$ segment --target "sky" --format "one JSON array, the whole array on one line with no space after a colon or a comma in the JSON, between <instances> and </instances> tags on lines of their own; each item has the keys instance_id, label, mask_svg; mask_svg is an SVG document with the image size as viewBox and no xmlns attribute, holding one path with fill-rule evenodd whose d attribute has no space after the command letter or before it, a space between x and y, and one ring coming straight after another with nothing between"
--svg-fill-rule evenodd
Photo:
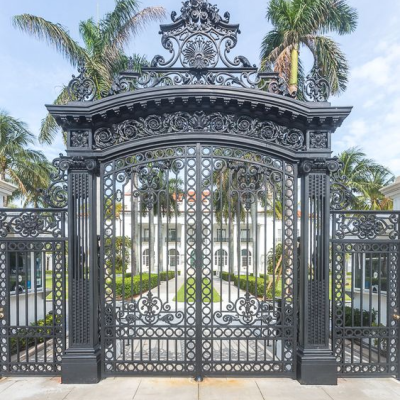
<instances>
[{"instance_id":1,"label":"sky","mask_svg":"<svg viewBox=\"0 0 400 400\"><path fill-rule=\"evenodd\" d=\"M396 175L400 175L400 0L348 0L349 4L359 11L359 24L355 33L343 36L329 35L339 42L347 57L351 68L350 81L347 91L339 97L332 97L330 101L335 106L354 106L351 115L333 135L333 155L354 146L359 146L369 157L386 166ZM76 72L67 60L46 44L16 30L12 25L12 16L24 13L30 13L61 24L68 29L72 37L79 41L79 21L92 17L97 18L113 9L115 0L0 0L0 108L7 111L13 116L26 122L33 133L38 135L41 121L46 115L45 104L52 103L63 85L68 84L72 74ZM261 39L272 27L265 18L268 0L250 0L244 1L212 0L217 4L222 15L225 11L230 11L232 23L241 23L241 33L235 54L245 55L252 63L258 63ZM154 23L133 39L126 50L127 54L137 53L146 55L151 60L155 54L166 54L160 43L158 24ZM168 16L164 22L168 24L171 11L180 11L181 0L142 0L141 7L161 5L166 8ZM43 151L50 160L56 157L65 149L60 136L50 147L36 143L35 147ZM306 59L306 67L310 68L310 58L305 49L300 55Z\"/></svg>"}]
</instances>

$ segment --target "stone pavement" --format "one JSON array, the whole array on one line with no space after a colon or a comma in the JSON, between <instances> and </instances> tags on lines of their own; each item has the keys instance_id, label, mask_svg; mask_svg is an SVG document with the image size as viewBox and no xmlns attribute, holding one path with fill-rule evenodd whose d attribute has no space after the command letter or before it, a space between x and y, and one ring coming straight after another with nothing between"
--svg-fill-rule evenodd
<instances>
[{"instance_id":1,"label":"stone pavement","mask_svg":"<svg viewBox=\"0 0 400 400\"><path fill-rule=\"evenodd\" d=\"M400 400L400 383L394 379L363 379L359 378L349 379L339 379L339 386L302 386L295 380L270 378L266 379L223 379L217 378L207 379L199 384L188 378L110 378L102 381L96 385L60 385L60 378L12 378L0 379L0 400L43 400L47 399L56 400L153 400L222 400L370 400Z\"/></svg>"}]
</instances>

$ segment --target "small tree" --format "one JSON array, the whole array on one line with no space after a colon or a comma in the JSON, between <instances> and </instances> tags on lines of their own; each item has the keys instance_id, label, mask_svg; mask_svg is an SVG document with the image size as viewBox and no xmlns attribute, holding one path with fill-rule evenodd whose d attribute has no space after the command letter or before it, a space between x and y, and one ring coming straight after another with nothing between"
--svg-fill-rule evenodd
<instances>
[{"instance_id":1,"label":"small tree","mask_svg":"<svg viewBox=\"0 0 400 400\"><path fill-rule=\"evenodd\" d=\"M279 262L279 265L282 261L282 253L283 247L281 242L275 246L275 258L274 255L274 248L271 248L268 253L267 258L267 272L272 275L274 273L274 269Z\"/></svg>"},{"instance_id":2,"label":"small tree","mask_svg":"<svg viewBox=\"0 0 400 400\"><path fill-rule=\"evenodd\" d=\"M130 262L130 249L132 245L131 239L126 236L118 236L113 239L111 238L106 239L106 246L113 249L114 256L110 256L106 263L108 269L112 269L114 264L116 273L125 273ZM113 241L115 241L115 245L113 247Z\"/></svg>"}]
</instances>

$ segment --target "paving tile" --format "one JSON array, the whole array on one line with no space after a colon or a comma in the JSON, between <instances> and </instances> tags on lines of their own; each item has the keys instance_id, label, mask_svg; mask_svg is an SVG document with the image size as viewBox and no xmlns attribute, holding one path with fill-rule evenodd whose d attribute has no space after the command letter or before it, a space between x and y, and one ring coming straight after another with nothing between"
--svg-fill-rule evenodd
<instances>
[{"instance_id":1,"label":"paving tile","mask_svg":"<svg viewBox=\"0 0 400 400\"><path fill-rule=\"evenodd\" d=\"M16 381L10 380L6 378L2 378L4 379L0 379L0 393L1 393L14 384L15 384Z\"/></svg>"},{"instance_id":2,"label":"paving tile","mask_svg":"<svg viewBox=\"0 0 400 400\"><path fill-rule=\"evenodd\" d=\"M15 384L10 386L0 394L2 399L11 400L61 400L65 398L71 390L71 388L65 385L61 385L59 381L49 378L25 378L11 381Z\"/></svg>"},{"instance_id":3,"label":"paving tile","mask_svg":"<svg viewBox=\"0 0 400 400\"><path fill-rule=\"evenodd\" d=\"M308 386L300 385L297 381L290 379L273 380L267 379L262 380L257 380L256 383L263 396L263 400L294 400L292 399L301 400L333 400L320 386Z\"/></svg>"},{"instance_id":4,"label":"paving tile","mask_svg":"<svg viewBox=\"0 0 400 400\"><path fill-rule=\"evenodd\" d=\"M334 400L354 400L358 399L367 400L400 400L400 385L395 379L385 379L371 378L367 379L361 378L356 378L352 379L340 379L337 386L326 386L322 389Z\"/></svg>"},{"instance_id":5,"label":"paving tile","mask_svg":"<svg viewBox=\"0 0 400 400\"><path fill-rule=\"evenodd\" d=\"M153 379L147 378L149 379L142 379L140 385L134 398L134 400L183 400L198 400L198 384L190 378Z\"/></svg>"},{"instance_id":6,"label":"paving tile","mask_svg":"<svg viewBox=\"0 0 400 400\"><path fill-rule=\"evenodd\" d=\"M255 381L251 379L228 379L206 378L199 386L199 400L219 400L223 399L236 400L263 400L263 397Z\"/></svg>"},{"instance_id":7,"label":"paving tile","mask_svg":"<svg viewBox=\"0 0 400 400\"><path fill-rule=\"evenodd\" d=\"M112 379L106 379L97 384L91 385L72 385L70 393L66 396L65 400L104 400L102 399L112 400L116 399L121 400L132 400L140 384L140 379L136 378L118 378Z\"/></svg>"}]
</instances>

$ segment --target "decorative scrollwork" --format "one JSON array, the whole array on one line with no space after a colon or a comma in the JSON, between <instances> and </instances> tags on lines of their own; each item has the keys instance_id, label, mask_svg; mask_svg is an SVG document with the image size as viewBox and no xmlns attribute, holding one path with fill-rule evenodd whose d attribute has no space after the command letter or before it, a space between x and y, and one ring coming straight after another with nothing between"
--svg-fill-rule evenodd
<instances>
[{"instance_id":1,"label":"decorative scrollwork","mask_svg":"<svg viewBox=\"0 0 400 400\"><path fill-rule=\"evenodd\" d=\"M399 239L399 214L381 215L377 214L363 213L359 212L358 214L353 214L349 215L343 214L338 215L335 221L335 239L354 238L365 240L372 240L377 238L395 240Z\"/></svg>"},{"instance_id":2,"label":"decorative scrollwork","mask_svg":"<svg viewBox=\"0 0 400 400\"><path fill-rule=\"evenodd\" d=\"M327 79L321 77L318 66L314 66L310 74L306 78L304 85L304 93L306 101L313 102L324 102L328 101L329 97L330 97L331 91L330 85Z\"/></svg>"},{"instance_id":3,"label":"decorative scrollwork","mask_svg":"<svg viewBox=\"0 0 400 400\"><path fill-rule=\"evenodd\" d=\"M45 190L41 190L41 195L42 193L44 203L49 207L54 208L63 208L67 207L68 201L67 169L63 160L64 156L60 153L60 158L53 159L53 165L56 170L50 176L50 186Z\"/></svg>"},{"instance_id":4,"label":"decorative scrollwork","mask_svg":"<svg viewBox=\"0 0 400 400\"><path fill-rule=\"evenodd\" d=\"M171 312L171 307L168 303L164 303L160 298L156 296L150 291L149 291L146 296L142 297L138 300L134 300L129 303L124 303L122 309L117 312L117 318L121 326L134 324L140 322L145 325L152 325L163 322L169 325L179 325L184 320L184 315L182 311Z\"/></svg>"},{"instance_id":5,"label":"decorative scrollwork","mask_svg":"<svg viewBox=\"0 0 400 400\"><path fill-rule=\"evenodd\" d=\"M225 312L219 311L214 312L213 317L215 323L224 326L229 325L235 322L246 325L252 325L260 322L264 324L275 325L279 323L280 319L280 312L275 309L269 302L261 302L254 296L250 295L247 291L244 296L238 298L234 303L230 302L227 306Z\"/></svg>"},{"instance_id":6,"label":"decorative scrollwork","mask_svg":"<svg viewBox=\"0 0 400 400\"><path fill-rule=\"evenodd\" d=\"M167 188L168 177L166 173L171 167L170 163L166 161L159 161L154 163L139 166L129 169L128 175L137 174L137 182L133 183L135 188L133 194L134 197L140 197L142 204L147 210L151 210L157 202L158 194Z\"/></svg>"},{"instance_id":7,"label":"decorative scrollwork","mask_svg":"<svg viewBox=\"0 0 400 400\"><path fill-rule=\"evenodd\" d=\"M316 132L312 131L311 133L310 131L310 148L313 149L326 149L328 148L329 140L328 132Z\"/></svg>"},{"instance_id":8,"label":"decorative scrollwork","mask_svg":"<svg viewBox=\"0 0 400 400\"><path fill-rule=\"evenodd\" d=\"M72 101L78 101L82 102L87 101L92 101L96 97L97 91L95 82L87 74L87 70L84 61L80 61L78 65L79 76L72 75L72 80L70 81L67 89L70 97Z\"/></svg>"},{"instance_id":9,"label":"decorative scrollwork","mask_svg":"<svg viewBox=\"0 0 400 400\"><path fill-rule=\"evenodd\" d=\"M90 131L88 130L75 130L70 132L70 146L76 148L88 148L89 146L89 135Z\"/></svg>"},{"instance_id":10,"label":"decorative scrollwork","mask_svg":"<svg viewBox=\"0 0 400 400\"><path fill-rule=\"evenodd\" d=\"M331 173L330 178L330 188L331 196L330 207L332 211L336 211L345 210L349 208L351 204L354 199L354 189L350 188L349 185L348 178L344 175L342 171L344 166L342 162L339 162L339 167L336 172Z\"/></svg>"},{"instance_id":11,"label":"decorative scrollwork","mask_svg":"<svg viewBox=\"0 0 400 400\"><path fill-rule=\"evenodd\" d=\"M0 212L0 237L8 237L8 236L28 238L33 238L41 236L51 236L55 238L60 238L64 236L63 227L63 221L65 217L65 213L61 211L60 212L40 211L21 211L9 210Z\"/></svg>"},{"instance_id":12,"label":"decorative scrollwork","mask_svg":"<svg viewBox=\"0 0 400 400\"><path fill-rule=\"evenodd\" d=\"M305 150L305 136L303 132L297 129L291 129L277 124L271 121L262 121L256 118L231 114L216 113L208 114L201 112L190 113L184 112L175 112L175 113L159 115L151 115L145 118L139 118L136 120L127 120L110 128L101 128L95 131L94 136L94 148L103 149L141 137L150 137L156 135L164 135L178 133L202 132L245 136L257 138L265 142L273 143L296 150Z\"/></svg>"}]
</instances>

